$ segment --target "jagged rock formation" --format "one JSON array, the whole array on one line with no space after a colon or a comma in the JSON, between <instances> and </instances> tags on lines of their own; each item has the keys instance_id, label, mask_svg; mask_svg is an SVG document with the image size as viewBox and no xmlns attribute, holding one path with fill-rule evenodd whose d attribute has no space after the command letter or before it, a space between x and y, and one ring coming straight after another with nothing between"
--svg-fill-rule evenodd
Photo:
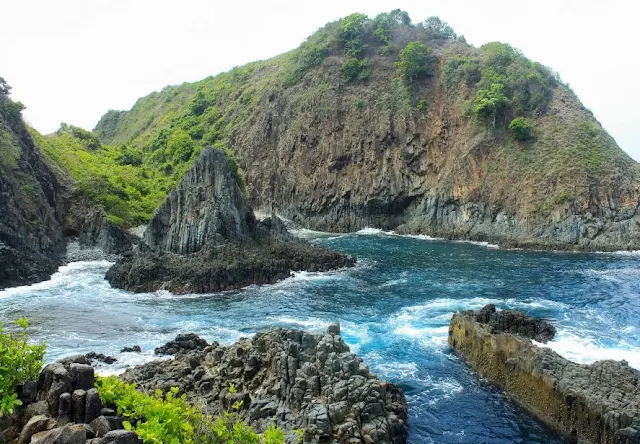
<instances>
[{"instance_id":1,"label":"jagged rock formation","mask_svg":"<svg viewBox=\"0 0 640 444\"><path fill-rule=\"evenodd\" d=\"M353 265L354 258L293 238L277 220L258 221L244 199L238 178L224 152L217 149L205 149L200 158L154 215L143 237L149 244L142 244L133 252L124 256L107 273L107 279L113 286L136 292L152 291L166 289L176 293L203 293L234 289L253 284L271 283L289 276L294 270L323 271Z\"/></svg>"},{"instance_id":2,"label":"jagged rock formation","mask_svg":"<svg viewBox=\"0 0 640 444\"><path fill-rule=\"evenodd\" d=\"M188 254L197 252L207 245L213 245L216 241L224 243L231 241L246 241L255 229L256 222L252 211L245 201L237 174L223 151L215 149L205 151L189 172L181 180L176 190L172 191L162 205L157 209L144 234L144 239L148 245L156 247L162 250L178 254Z\"/></svg>"},{"instance_id":3,"label":"jagged rock formation","mask_svg":"<svg viewBox=\"0 0 640 444\"><path fill-rule=\"evenodd\" d=\"M140 389L152 391L158 389L165 391L176 386L191 399L204 403L213 414L220 414L237 401L243 401L239 415L259 431L264 430L271 422L284 428L289 435L288 442L297 442L293 429L304 428L304 443L359 443L398 444L405 443L407 438L407 405L402 391L395 385L378 379L362 360L351 352L334 327L332 333L312 334L297 330L279 329L257 334L251 339L243 339L228 347L214 343L201 350L186 349L178 351L174 360L156 361L128 370L121 376L126 382L136 381ZM229 383L234 383L237 390L234 394L229 393Z\"/></svg>"},{"instance_id":4,"label":"jagged rock formation","mask_svg":"<svg viewBox=\"0 0 640 444\"><path fill-rule=\"evenodd\" d=\"M501 387L508 396L538 418L567 437L571 441L593 444L640 444L640 371L633 369L624 361L599 361L590 365L581 365L568 361L549 349L538 347L529 340L540 336L549 339L554 336L545 321L536 321L523 315L515 317L512 312L502 316L495 312L495 307L486 307L479 312L468 311L455 314L452 318L449 330L449 343L480 375Z\"/></svg>"},{"instance_id":5,"label":"jagged rock formation","mask_svg":"<svg viewBox=\"0 0 640 444\"><path fill-rule=\"evenodd\" d=\"M66 358L46 366L42 371L38 381L29 382L19 388L19 399L24 403L14 415L0 418L0 442L16 444L40 443L45 444L139 444L137 433L124 430L122 418L113 411L102 407L102 403L95 385L94 370L89 361L81 355Z\"/></svg>"},{"instance_id":6,"label":"jagged rock formation","mask_svg":"<svg viewBox=\"0 0 640 444\"><path fill-rule=\"evenodd\" d=\"M296 50L270 60L254 63L197 83L168 88L141 99L131 111L109 111L94 129L106 143L127 143L149 151L183 122L200 122L200 133L185 127L197 144L210 129L233 149L251 187L251 202L256 209L270 208L308 228L327 231L354 231L367 226L442 237L487 241L509 247L593 250L640 249L640 171L637 163L627 156L571 91L542 65L527 60L507 45L492 43L476 49L451 35L437 37L396 17L390 25L378 20L363 21L351 30L362 44L358 57L371 68L366 80L345 80L345 69L352 58L343 28L351 17L327 25ZM434 51L427 74L407 86L400 81L396 67L399 51L412 41L424 43ZM479 93L497 82L503 86L511 104L488 120L474 113ZM532 125L532 138L517 141L506 129L512 119L524 116ZM376 37L387 28L388 32L381 40ZM148 109L157 110L150 119Z\"/></svg>"}]
</instances>

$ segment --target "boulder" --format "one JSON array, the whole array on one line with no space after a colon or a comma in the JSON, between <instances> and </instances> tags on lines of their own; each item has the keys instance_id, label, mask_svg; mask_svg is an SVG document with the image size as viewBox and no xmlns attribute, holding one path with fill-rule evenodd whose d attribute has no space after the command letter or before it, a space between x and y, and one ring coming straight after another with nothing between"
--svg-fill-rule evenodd
<instances>
[{"instance_id":1,"label":"boulder","mask_svg":"<svg viewBox=\"0 0 640 444\"><path fill-rule=\"evenodd\" d=\"M90 423L99 416L102 406L101 400L98 393L97 389L92 388L86 392L85 411L84 422Z\"/></svg>"},{"instance_id":2,"label":"boulder","mask_svg":"<svg viewBox=\"0 0 640 444\"><path fill-rule=\"evenodd\" d=\"M31 418L26 424L23 428L18 439L18 444L27 444L31 442L31 437L35 434L44 431L48 428L49 423L51 419L49 417L42 415L38 415Z\"/></svg>"},{"instance_id":3,"label":"boulder","mask_svg":"<svg viewBox=\"0 0 640 444\"><path fill-rule=\"evenodd\" d=\"M136 433L131 431L119 430L115 430L107 433L99 442L101 444L139 444L139 439Z\"/></svg>"},{"instance_id":4,"label":"boulder","mask_svg":"<svg viewBox=\"0 0 640 444\"><path fill-rule=\"evenodd\" d=\"M99 416L90 423L90 427L93 432L95 436L99 438L104 436L111 431L124 429L122 418L115 416L108 417L104 416Z\"/></svg>"},{"instance_id":5,"label":"boulder","mask_svg":"<svg viewBox=\"0 0 640 444\"><path fill-rule=\"evenodd\" d=\"M78 389L88 390L94 386L95 381L94 370L92 366L86 364L72 363L70 366L70 373L72 378L73 388Z\"/></svg>"},{"instance_id":6,"label":"boulder","mask_svg":"<svg viewBox=\"0 0 640 444\"><path fill-rule=\"evenodd\" d=\"M161 347L157 347L154 351L156 355L174 355L182 351L188 351L203 350L210 345L205 340L192 332L188 334L178 334L174 340L170 341Z\"/></svg>"},{"instance_id":7,"label":"boulder","mask_svg":"<svg viewBox=\"0 0 640 444\"><path fill-rule=\"evenodd\" d=\"M68 425L60 428L56 428L48 431L44 431L34 434L31 439L31 443L36 444L86 444L86 431L83 424L74 424L72 425Z\"/></svg>"}]
</instances>

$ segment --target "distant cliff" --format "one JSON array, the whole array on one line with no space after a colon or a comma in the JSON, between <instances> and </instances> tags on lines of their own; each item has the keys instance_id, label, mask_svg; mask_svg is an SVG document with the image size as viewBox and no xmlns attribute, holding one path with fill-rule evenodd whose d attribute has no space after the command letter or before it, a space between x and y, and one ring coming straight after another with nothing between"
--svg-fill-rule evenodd
<instances>
[{"instance_id":1,"label":"distant cliff","mask_svg":"<svg viewBox=\"0 0 640 444\"><path fill-rule=\"evenodd\" d=\"M140 162L148 171L176 171L196 157L198 150L210 143L232 148L249 185L250 202L257 208L271 208L309 228L332 231L352 231L367 226L452 238L485 240L507 246L591 250L640 249L640 177L638 164L628 157L552 70L532 61L508 45L494 42L475 49L437 17L415 25L405 13L397 10L371 18L357 13L326 25L295 50L266 61L256 62L192 84L168 87L139 100L130 111L109 111L94 129L103 142L142 153Z\"/></svg>"},{"instance_id":2,"label":"distant cliff","mask_svg":"<svg viewBox=\"0 0 640 444\"><path fill-rule=\"evenodd\" d=\"M322 271L353 265L353 258L293 237L277 220L258 221L243 195L243 184L228 157L222 150L206 148L198 160L154 214L144 234L144 242L137 249L121 258L107 273L106 278L113 286L136 292L152 291L165 289L177 294L186 293L204 293L235 289L254 284L272 283L287 277L295 270Z\"/></svg>"}]
</instances>

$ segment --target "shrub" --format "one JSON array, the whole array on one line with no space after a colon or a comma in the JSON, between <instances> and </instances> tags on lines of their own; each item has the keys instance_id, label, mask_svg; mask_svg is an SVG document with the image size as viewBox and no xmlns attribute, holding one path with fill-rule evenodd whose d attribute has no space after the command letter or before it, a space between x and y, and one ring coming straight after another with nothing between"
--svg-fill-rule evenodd
<instances>
[{"instance_id":1,"label":"shrub","mask_svg":"<svg viewBox=\"0 0 640 444\"><path fill-rule=\"evenodd\" d=\"M493 126L495 129L497 117L504 109L510 105L511 101L504 93L504 85L497 83L491 85L490 89L481 89L477 91L475 101L475 107L474 109L477 115L493 119L492 120Z\"/></svg>"},{"instance_id":2,"label":"shrub","mask_svg":"<svg viewBox=\"0 0 640 444\"><path fill-rule=\"evenodd\" d=\"M45 344L29 345L28 322L27 318L21 318L14 322L18 330L14 332L4 330L4 326L0 323L0 416L11 415L16 407L23 404L17 397L16 390L17 385L37 378L44 363L43 359L45 350Z\"/></svg>"},{"instance_id":3,"label":"shrub","mask_svg":"<svg viewBox=\"0 0 640 444\"><path fill-rule=\"evenodd\" d=\"M517 117L510 122L508 128L511 132L516 140L524 141L528 140L532 138L532 125L526 118L522 117Z\"/></svg>"},{"instance_id":4,"label":"shrub","mask_svg":"<svg viewBox=\"0 0 640 444\"><path fill-rule=\"evenodd\" d=\"M128 384L113 376L98 379L96 386L105 405L116 408L119 415L123 416L125 429L136 431L144 443L167 444L284 444L284 434L282 430L271 425L262 436L258 435L248 424L237 417L237 411L243 406L241 401L235 403L231 410L225 412L222 417L214 418L204 414L199 410L189 405L185 395L178 396L178 389L174 387L165 395L158 389L153 395L136 391L136 384ZM235 393L235 387L231 383L229 393Z\"/></svg>"},{"instance_id":5,"label":"shrub","mask_svg":"<svg viewBox=\"0 0 640 444\"><path fill-rule=\"evenodd\" d=\"M364 50L363 38L368 24L370 20L365 14L355 13L344 18L340 21L339 36L340 43L346 54L351 57L359 58L362 54Z\"/></svg>"},{"instance_id":6,"label":"shrub","mask_svg":"<svg viewBox=\"0 0 640 444\"><path fill-rule=\"evenodd\" d=\"M344 80L348 83L355 81L362 81L367 80L370 76L372 72L372 68L370 63L368 59L359 60L359 59L351 57L346 60L343 65L342 70Z\"/></svg>"},{"instance_id":7,"label":"shrub","mask_svg":"<svg viewBox=\"0 0 640 444\"><path fill-rule=\"evenodd\" d=\"M426 19L423 25L428 39L433 40L441 39L454 40L457 38L457 35L451 26L447 22L443 21L437 16L433 16Z\"/></svg>"},{"instance_id":8,"label":"shrub","mask_svg":"<svg viewBox=\"0 0 640 444\"><path fill-rule=\"evenodd\" d=\"M432 49L420 42L409 42L399 55L399 60L395 65L404 81L410 83L419 78L431 74L431 59Z\"/></svg>"}]
</instances>

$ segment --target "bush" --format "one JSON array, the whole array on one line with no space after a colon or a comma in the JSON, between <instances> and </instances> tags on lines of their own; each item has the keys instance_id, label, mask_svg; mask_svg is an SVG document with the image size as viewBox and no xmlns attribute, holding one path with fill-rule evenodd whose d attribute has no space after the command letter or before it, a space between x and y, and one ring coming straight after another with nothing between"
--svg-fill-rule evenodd
<instances>
[{"instance_id":1,"label":"bush","mask_svg":"<svg viewBox=\"0 0 640 444\"><path fill-rule=\"evenodd\" d=\"M428 39L431 40L445 39L448 40L455 40L457 37L457 35L451 26L447 22L443 21L437 16L433 16L426 19L423 25Z\"/></svg>"},{"instance_id":2,"label":"bush","mask_svg":"<svg viewBox=\"0 0 640 444\"><path fill-rule=\"evenodd\" d=\"M153 395L136 391L136 384L128 384L113 376L98 379L96 386L105 405L116 408L119 415L123 416L125 429L136 431L144 443L167 444L284 444L284 434L282 430L271 425L262 436L258 435L247 423L238 419L237 412L242 406L242 401L237 402L230 411L225 412L222 417L215 418L205 415L197 409L189 405L185 395L178 396L178 388L173 388L165 395L158 389ZM231 383L229 393L235 393L235 387Z\"/></svg>"},{"instance_id":3,"label":"bush","mask_svg":"<svg viewBox=\"0 0 640 444\"><path fill-rule=\"evenodd\" d=\"M23 404L17 397L16 390L17 385L37 378L44 363L43 359L45 350L45 344L29 345L28 322L27 318L21 318L14 322L18 330L14 332L6 331L0 323L0 416L11 415L16 407Z\"/></svg>"},{"instance_id":4,"label":"bush","mask_svg":"<svg viewBox=\"0 0 640 444\"><path fill-rule=\"evenodd\" d=\"M404 81L410 83L419 78L431 74L431 59L432 49L420 42L409 42L399 55L399 60L395 65Z\"/></svg>"},{"instance_id":5,"label":"bush","mask_svg":"<svg viewBox=\"0 0 640 444\"><path fill-rule=\"evenodd\" d=\"M532 138L532 125L526 118L522 117L517 117L510 122L508 128L511 132L516 140L523 141L528 140Z\"/></svg>"},{"instance_id":6,"label":"bush","mask_svg":"<svg viewBox=\"0 0 640 444\"><path fill-rule=\"evenodd\" d=\"M355 81L362 81L367 80L370 76L372 72L372 68L370 62L366 59L360 60L356 58L351 57L346 60L343 65L342 70L344 80L348 83Z\"/></svg>"},{"instance_id":7,"label":"bush","mask_svg":"<svg viewBox=\"0 0 640 444\"><path fill-rule=\"evenodd\" d=\"M495 129L497 117L501 114L503 110L511 104L510 100L504 93L504 86L500 83L495 83L491 85L490 89L481 89L477 91L475 101L475 107L474 109L477 115L493 119L492 120L493 126Z\"/></svg>"}]
</instances>

